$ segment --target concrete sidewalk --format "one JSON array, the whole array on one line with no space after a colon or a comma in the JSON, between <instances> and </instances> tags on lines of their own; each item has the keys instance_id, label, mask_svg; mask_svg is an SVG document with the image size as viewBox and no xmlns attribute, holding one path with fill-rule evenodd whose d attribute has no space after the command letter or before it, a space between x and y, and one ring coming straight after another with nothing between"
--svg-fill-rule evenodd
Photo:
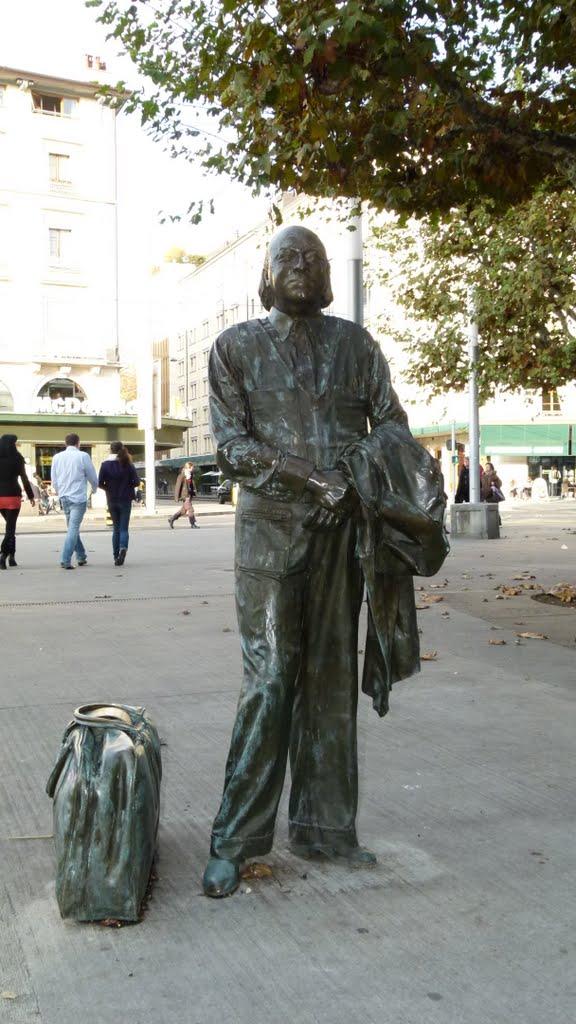
<instances>
[{"instance_id":1,"label":"concrete sidewalk","mask_svg":"<svg viewBox=\"0 0 576 1024\"><path fill-rule=\"evenodd\" d=\"M285 800L280 809L272 879L246 882L237 896L222 902L203 899L200 888L212 817L217 809L240 678L239 648L233 601L231 516L206 520L202 531L136 529L124 568L111 566L110 538L97 531L87 537L89 565L70 574L57 570L57 537L20 536L17 569L0 574L0 604L4 629L0 691L0 993L0 1020L9 1024L109 1024L338 1024L573 1024L575 995L574 828L575 643L570 641L576 611L552 608L543 632L559 640L516 642L516 621L527 621L530 596L498 600L494 588L527 568L545 583L575 577L576 511L559 506L505 510L505 539L492 542L455 542L445 570L421 592L444 598L420 613L423 650L437 653L419 676L395 687L389 718L379 721L365 696L360 697L359 748L361 769L360 836L380 857L377 869L362 871L298 861L287 849ZM43 789L72 709L81 702L103 699L145 704L155 717L165 744L160 876L143 923L118 931L60 921L54 897L50 804Z\"/></svg>"},{"instance_id":2,"label":"concrete sidewalk","mask_svg":"<svg viewBox=\"0 0 576 1024\"><path fill-rule=\"evenodd\" d=\"M24 501L19 518L18 527L19 534L44 534L66 532L65 518L63 512L52 512L47 515L39 515L37 508L32 508ZM182 505L169 500L159 499L156 505L156 512L150 515L144 506L134 504L131 516L131 528L166 528L168 518L176 512ZM212 499L198 499L194 504L196 516L200 522L206 517L235 516L235 510L229 502L223 505ZM110 530L109 526L106 522L106 508L87 509L82 526L82 531L89 532ZM177 528L188 527L186 519L182 517Z\"/></svg>"}]
</instances>

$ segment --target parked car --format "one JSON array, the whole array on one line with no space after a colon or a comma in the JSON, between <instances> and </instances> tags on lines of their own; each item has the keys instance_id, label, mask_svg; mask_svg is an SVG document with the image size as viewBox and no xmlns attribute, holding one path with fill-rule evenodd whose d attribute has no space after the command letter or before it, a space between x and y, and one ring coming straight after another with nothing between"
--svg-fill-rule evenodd
<instances>
[{"instance_id":1,"label":"parked car","mask_svg":"<svg viewBox=\"0 0 576 1024\"><path fill-rule=\"evenodd\" d=\"M225 480L217 487L217 496L219 504L223 504L231 500L232 496L232 482L229 480Z\"/></svg>"}]
</instances>

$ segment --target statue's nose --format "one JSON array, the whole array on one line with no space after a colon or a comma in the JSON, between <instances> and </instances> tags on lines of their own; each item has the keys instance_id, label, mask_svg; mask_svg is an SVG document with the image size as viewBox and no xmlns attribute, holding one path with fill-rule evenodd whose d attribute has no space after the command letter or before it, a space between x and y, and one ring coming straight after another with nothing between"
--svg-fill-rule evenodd
<instances>
[{"instance_id":1,"label":"statue's nose","mask_svg":"<svg viewBox=\"0 0 576 1024\"><path fill-rule=\"evenodd\" d=\"M305 260L303 252L296 252L294 259L294 265L298 268L305 268Z\"/></svg>"}]
</instances>

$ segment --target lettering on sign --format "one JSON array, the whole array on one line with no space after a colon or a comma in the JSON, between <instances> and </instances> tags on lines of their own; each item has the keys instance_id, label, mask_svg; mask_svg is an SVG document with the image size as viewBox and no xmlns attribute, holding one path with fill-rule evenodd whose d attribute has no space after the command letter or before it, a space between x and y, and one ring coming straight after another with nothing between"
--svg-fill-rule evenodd
<instances>
[{"instance_id":1,"label":"lettering on sign","mask_svg":"<svg viewBox=\"0 0 576 1024\"><path fill-rule=\"evenodd\" d=\"M138 404L136 400L128 401L121 399L112 405L105 402L95 403L72 397L65 397L52 399L48 396L36 398L34 411L40 413L70 415L77 415L81 414L94 416L101 415L136 415L138 410Z\"/></svg>"}]
</instances>

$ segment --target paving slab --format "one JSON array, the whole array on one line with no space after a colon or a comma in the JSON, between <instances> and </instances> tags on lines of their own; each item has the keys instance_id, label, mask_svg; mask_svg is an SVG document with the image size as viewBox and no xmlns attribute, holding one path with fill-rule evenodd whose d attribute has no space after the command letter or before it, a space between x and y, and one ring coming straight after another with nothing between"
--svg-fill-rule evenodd
<instances>
[{"instance_id":1,"label":"paving slab","mask_svg":"<svg viewBox=\"0 0 576 1024\"><path fill-rule=\"evenodd\" d=\"M281 805L270 879L246 881L229 901L209 901L200 894L212 818L217 808L240 680L239 641L234 615L231 520L208 523L199 531L135 530L126 565L120 573L111 563L109 537L99 532L88 536L89 566L68 574L56 567L59 538L32 535L19 538L19 569L0 574L0 611L4 639L0 680L0 990L17 998L0 998L1 1024L104 1024L112 1019L124 1024L374 1024L572 1024L574 1018L576 930L572 894L575 869L573 756L576 719L574 652L566 640L517 643L508 615L513 603L483 597L527 560L551 581L570 566L554 540L573 527L557 510L540 521L523 509L506 513L504 540L456 544L437 584L448 578L443 600L419 615L423 649L437 651L420 676L394 687L391 714L381 722L361 696L359 726L361 839L380 856L375 870L352 870L295 859L287 848L286 801ZM50 803L43 789L72 708L91 699L146 704L158 724L163 743L164 770L159 877L142 924L117 930L60 921L54 897ZM488 644L497 635L506 645Z\"/></svg>"}]
</instances>

